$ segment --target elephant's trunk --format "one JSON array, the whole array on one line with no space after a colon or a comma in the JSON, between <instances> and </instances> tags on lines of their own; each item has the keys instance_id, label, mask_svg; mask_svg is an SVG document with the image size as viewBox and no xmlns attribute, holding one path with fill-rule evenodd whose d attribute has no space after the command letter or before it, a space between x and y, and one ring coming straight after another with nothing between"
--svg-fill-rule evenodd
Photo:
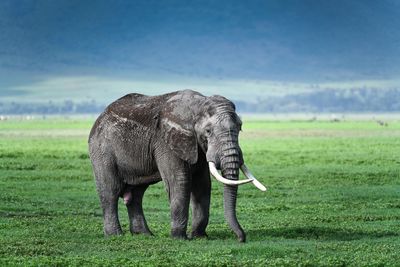
<instances>
[{"instance_id":1,"label":"elephant's trunk","mask_svg":"<svg viewBox=\"0 0 400 267\"><path fill-rule=\"evenodd\" d=\"M237 192L238 186L234 185L228 185L224 184L224 212L225 218L231 228L237 236L240 242L245 242L246 238L245 234L237 219L236 212L236 208ZM237 142L230 142L225 144L222 148L220 160L221 160L221 166L222 174L225 178L238 181L239 177L240 157Z\"/></svg>"}]
</instances>

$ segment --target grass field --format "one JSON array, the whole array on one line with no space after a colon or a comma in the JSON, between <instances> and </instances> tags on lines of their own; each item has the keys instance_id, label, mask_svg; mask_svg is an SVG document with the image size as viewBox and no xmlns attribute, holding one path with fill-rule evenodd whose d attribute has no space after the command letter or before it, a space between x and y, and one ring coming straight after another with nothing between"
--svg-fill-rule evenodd
<instances>
[{"instance_id":1,"label":"grass field","mask_svg":"<svg viewBox=\"0 0 400 267\"><path fill-rule=\"evenodd\" d=\"M352 266L400 266L400 122L390 122L388 127L383 127L374 122L289 122L245 121L241 139L241 144L247 164L258 178L268 187L268 192L261 192L249 184L239 188L238 217L247 233L248 241L244 244L239 244L223 219L222 186L213 180L211 213L207 240L178 241L170 238L169 206L163 183L156 184L147 191L144 200L144 208L148 223L155 236L151 237L139 235L133 237L129 234L126 210L120 200L120 217L125 236L104 239L102 232L102 218L87 152L87 137L92 120L60 120L0 121L0 265L113 266L167 265L176 266Z\"/></svg>"}]
</instances>

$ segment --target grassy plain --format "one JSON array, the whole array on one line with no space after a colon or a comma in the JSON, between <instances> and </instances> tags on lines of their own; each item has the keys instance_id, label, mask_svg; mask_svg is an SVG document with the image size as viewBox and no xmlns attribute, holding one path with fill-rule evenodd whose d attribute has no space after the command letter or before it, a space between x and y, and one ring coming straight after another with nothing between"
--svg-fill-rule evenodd
<instances>
[{"instance_id":1,"label":"grassy plain","mask_svg":"<svg viewBox=\"0 0 400 267\"><path fill-rule=\"evenodd\" d=\"M239 188L238 217L248 236L248 243L239 244L223 220L222 185L213 181L211 213L208 229L209 240L175 241L169 238L170 224L167 197L162 183L153 186L145 193L144 210L154 237L128 235L128 222L125 208L120 200L120 216L125 236L104 238L102 234L102 218L87 152L87 137L92 121L88 120L54 120L0 121L0 265L113 266L166 266L349 266L400 266L400 122L390 122L386 128L374 122L299 122L244 121L241 144L247 164L268 188L268 192L261 192L249 184Z\"/></svg>"}]
</instances>

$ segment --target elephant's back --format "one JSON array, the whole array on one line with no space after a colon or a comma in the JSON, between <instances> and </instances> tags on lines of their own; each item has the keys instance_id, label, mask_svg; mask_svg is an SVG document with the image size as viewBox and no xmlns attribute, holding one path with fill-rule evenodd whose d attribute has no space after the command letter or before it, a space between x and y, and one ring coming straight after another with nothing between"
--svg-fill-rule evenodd
<instances>
[{"instance_id":1,"label":"elephant's back","mask_svg":"<svg viewBox=\"0 0 400 267\"><path fill-rule=\"evenodd\" d=\"M91 130L89 137L89 142L95 136L104 136L106 132L115 131L124 131L131 130L143 132L145 134L155 130L159 113L167 101L184 93L193 92L189 90L185 90L183 91L178 91L156 96L149 96L137 93L130 93L118 99L106 107L103 113L98 117Z\"/></svg>"},{"instance_id":2,"label":"elephant's back","mask_svg":"<svg viewBox=\"0 0 400 267\"><path fill-rule=\"evenodd\" d=\"M129 94L111 103L97 119L92 128L89 138L89 151L92 162L110 162L118 171L118 175L126 182L133 184L138 182L137 177L148 176L154 173L154 163L152 160L152 147L155 131L156 131L153 117L158 113L156 107L152 104L151 97L137 94Z\"/></svg>"},{"instance_id":3,"label":"elephant's back","mask_svg":"<svg viewBox=\"0 0 400 267\"><path fill-rule=\"evenodd\" d=\"M106 109L104 113L111 117L115 117L120 120L124 120L129 121L140 124L147 127L151 126L154 117L159 113L160 109L163 104L163 96L150 96L134 93L128 94L120 98L109 105Z\"/></svg>"},{"instance_id":4,"label":"elephant's back","mask_svg":"<svg viewBox=\"0 0 400 267\"><path fill-rule=\"evenodd\" d=\"M154 126L155 119L159 113L160 109L165 101L165 95L155 96L149 96L136 93L132 93L124 96L111 103L96 120L91 130L89 137L89 141L95 137L103 137L111 132L122 132L131 130L145 132L151 131Z\"/></svg>"}]
</instances>

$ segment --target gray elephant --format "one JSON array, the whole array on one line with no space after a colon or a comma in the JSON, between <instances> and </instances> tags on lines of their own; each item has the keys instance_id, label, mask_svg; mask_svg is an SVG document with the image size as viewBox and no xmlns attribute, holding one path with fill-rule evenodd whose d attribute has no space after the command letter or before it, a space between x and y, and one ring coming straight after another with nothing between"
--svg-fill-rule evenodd
<instances>
[{"instance_id":1,"label":"gray elephant","mask_svg":"<svg viewBox=\"0 0 400 267\"><path fill-rule=\"evenodd\" d=\"M110 104L94 123L89 136L89 151L95 177L96 185L103 211L104 235L114 235L122 233L118 217L118 199L122 197L127 207L131 233L151 234L143 214L142 203L143 196L148 186L162 180L165 184L170 204L171 214L171 233L173 237L186 239L190 199L192 208L192 237L205 237L209 216L211 188L210 173L224 184L224 212L226 220L241 242L245 242L246 236L236 217L236 202L238 185L251 182L261 190L265 190L264 186L255 179L243 163L242 153L239 146L238 137L242 122L236 113L234 104L222 96L204 96L197 92L189 90L184 90L157 96L147 96L139 94L129 94ZM240 167L248 179L238 180ZM218 173L217 169L222 170L222 175Z\"/></svg>"}]
</instances>

